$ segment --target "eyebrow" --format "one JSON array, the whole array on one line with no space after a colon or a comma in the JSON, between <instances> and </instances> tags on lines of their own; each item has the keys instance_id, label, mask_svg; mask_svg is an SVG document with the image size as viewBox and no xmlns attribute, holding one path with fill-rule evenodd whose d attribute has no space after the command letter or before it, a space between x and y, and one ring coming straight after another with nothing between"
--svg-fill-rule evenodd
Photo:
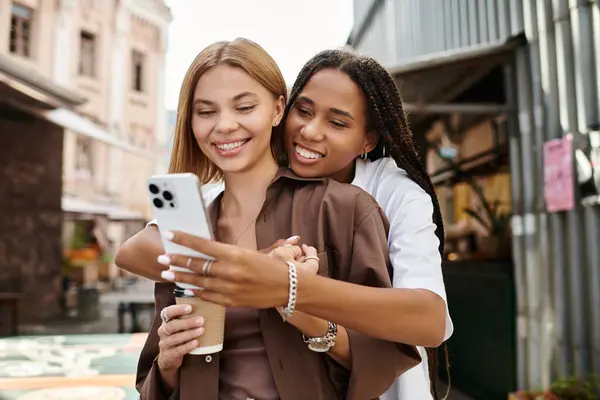
<instances>
[{"instance_id":1,"label":"eyebrow","mask_svg":"<svg viewBox=\"0 0 600 400\"><path fill-rule=\"evenodd\" d=\"M231 99L234 101L238 101L243 98L246 97L257 97L259 96L255 93L251 92L245 92L238 94ZM201 104L214 105L215 103L209 100L200 98L194 99L193 104L193 105L197 104Z\"/></svg>"},{"instance_id":2,"label":"eyebrow","mask_svg":"<svg viewBox=\"0 0 600 400\"><path fill-rule=\"evenodd\" d=\"M355 120L353 116L348 112L337 108L329 108L329 111L335 114L336 114ZM315 102L311 99L305 96L299 96L296 101L302 101L308 103L313 106L315 105Z\"/></svg>"}]
</instances>

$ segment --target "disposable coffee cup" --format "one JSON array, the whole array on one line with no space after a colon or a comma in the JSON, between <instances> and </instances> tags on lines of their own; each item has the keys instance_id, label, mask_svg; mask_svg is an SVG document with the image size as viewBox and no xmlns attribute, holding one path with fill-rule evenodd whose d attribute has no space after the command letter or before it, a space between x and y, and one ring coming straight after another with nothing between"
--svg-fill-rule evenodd
<instances>
[{"instance_id":1,"label":"disposable coffee cup","mask_svg":"<svg viewBox=\"0 0 600 400\"><path fill-rule=\"evenodd\" d=\"M192 313L182 318L194 318L203 317L205 330L204 334L197 338L199 345L196 349L192 350L189 354L194 355L198 355L211 354L219 352L223 349L225 318L226 307L210 302L209 302L193 296L185 295L183 288L177 288L173 292L176 300L176 304L188 304L192 306Z\"/></svg>"}]
</instances>

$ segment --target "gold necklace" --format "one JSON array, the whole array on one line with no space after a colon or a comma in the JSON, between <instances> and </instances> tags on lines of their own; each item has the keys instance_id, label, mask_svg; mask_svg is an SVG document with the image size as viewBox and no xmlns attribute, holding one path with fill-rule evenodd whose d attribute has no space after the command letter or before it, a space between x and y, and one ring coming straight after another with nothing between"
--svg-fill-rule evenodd
<instances>
[{"instance_id":1,"label":"gold necklace","mask_svg":"<svg viewBox=\"0 0 600 400\"><path fill-rule=\"evenodd\" d=\"M260 214L260 210L255 217L253 219L242 231L233 241L232 245L237 246L238 242L246 231L251 227L253 223L255 223L259 216ZM234 234L232 226L227 216L227 215L224 211L224 198L221 203L221 211L225 219L226 224L232 238L233 237L234 237L233 233Z\"/></svg>"}]
</instances>

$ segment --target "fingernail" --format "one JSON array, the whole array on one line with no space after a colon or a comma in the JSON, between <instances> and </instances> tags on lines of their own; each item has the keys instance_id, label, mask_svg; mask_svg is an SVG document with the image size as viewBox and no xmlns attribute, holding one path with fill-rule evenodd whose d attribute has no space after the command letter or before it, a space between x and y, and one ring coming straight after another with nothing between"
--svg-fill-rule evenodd
<instances>
[{"instance_id":1,"label":"fingernail","mask_svg":"<svg viewBox=\"0 0 600 400\"><path fill-rule=\"evenodd\" d=\"M292 236L285 240L287 241L298 240L300 237L296 235Z\"/></svg>"},{"instance_id":2,"label":"fingernail","mask_svg":"<svg viewBox=\"0 0 600 400\"><path fill-rule=\"evenodd\" d=\"M175 278L175 276L173 272L169 271L162 271L161 273L161 277L166 280L171 281L173 281Z\"/></svg>"},{"instance_id":3,"label":"fingernail","mask_svg":"<svg viewBox=\"0 0 600 400\"><path fill-rule=\"evenodd\" d=\"M172 265L171 264L171 258L165 255L161 255L157 257L158 264L159 263L163 265L168 266Z\"/></svg>"},{"instance_id":4,"label":"fingernail","mask_svg":"<svg viewBox=\"0 0 600 400\"><path fill-rule=\"evenodd\" d=\"M188 289L184 289L184 293L183 291L184 296L186 296L193 297L195 294L193 290Z\"/></svg>"},{"instance_id":5,"label":"fingernail","mask_svg":"<svg viewBox=\"0 0 600 400\"><path fill-rule=\"evenodd\" d=\"M196 332L196 334L200 335L204 334L205 328L201 327L199 328L197 328L195 332Z\"/></svg>"},{"instance_id":6,"label":"fingernail","mask_svg":"<svg viewBox=\"0 0 600 400\"><path fill-rule=\"evenodd\" d=\"M190 305L186 305L184 308L184 312L188 313L192 311L192 307Z\"/></svg>"},{"instance_id":7,"label":"fingernail","mask_svg":"<svg viewBox=\"0 0 600 400\"><path fill-rule=\"evenodd\" d=\"M204 323L204 320L201 316L199 319L198 317L195 321L195 324L200 326L201 325L205 324Z\"/></svg>"},{"instance_id":8,"label":"fingernail","mask_svg":"<svg viewBox=\"0 0 600 400\"><path fill-rule=\"evenodd\" d=\"M170 231L167 231L162 234L165 239L169 240L173 240L174 236L174 233Z\"/></svg>"}]
</instances>

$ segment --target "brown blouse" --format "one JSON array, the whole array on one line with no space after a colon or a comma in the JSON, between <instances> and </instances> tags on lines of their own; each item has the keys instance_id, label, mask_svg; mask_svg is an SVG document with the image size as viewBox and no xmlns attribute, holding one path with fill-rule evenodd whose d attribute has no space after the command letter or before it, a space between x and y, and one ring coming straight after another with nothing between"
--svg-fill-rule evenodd
<instances>
[{"instance_id":1,"label":"brown blouse","mask_svg":"<svg viewBox=\"0 0 600 400\"><path fill-rule=\"evenodd\" d=\"M373 287L391 287L391 267L388 255L387 233L388 224L382 211L374 199L359 188L326 179L301 179L286 168L282 168L268 189L265 202L256 222L256 240L258 249L266 248L280 238L299 235L303 243L316 247L320 260L319 275ZM281 400L363 400L376 399L390 387L396 377L421 362L416 347L371 338L348 328L352 367L350 372L325 354L311 351L303 341L301 333L293 326L284 322L275 309L256 310L272 378ZM225 345L223 352L207 356L187 355L180 369L180 384L173 393L164 393L156 361L159 340L157 330L161 323L159 312L165 307L174 303L173 284L156 283L155 288L156 315L138 364L137 385L142 400L175 399L188 400L219 400L220 387L237 385L220 365L222 356L231 350ZM215 199L209 210L214 230L216 228L219 199ZM259 349L259 343L255 343L245 347ZM242 311L241 319L252 317ZM268 391L264 399L256 396L256 400L270 399ZM253 375L239 378L252 379Z\"/></svg>"}]
</instances>

